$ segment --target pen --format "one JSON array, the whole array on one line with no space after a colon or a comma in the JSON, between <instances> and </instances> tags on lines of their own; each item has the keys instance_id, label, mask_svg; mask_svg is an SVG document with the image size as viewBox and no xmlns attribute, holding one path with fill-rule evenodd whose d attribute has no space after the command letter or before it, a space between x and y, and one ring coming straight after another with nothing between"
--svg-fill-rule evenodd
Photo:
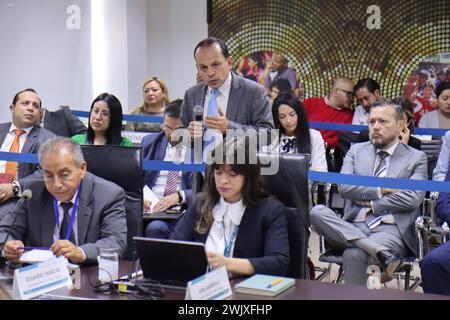
<instances>
[{"instance_id":1,"label":"pen","mask_svg":"<svg viewBox=\"0 0 450 320\"><path fill-rule=\"evenodd\" d=\"M48 247L37 247L29 246L25 246L23 247L19 247L16 249L31 250L35 250L33 249L42 250L50 250L50 248Z\"/></svg>"},{"instance_id":2,"label":"pen","mask_svg":"<svg viewBox=\"0 0 450 320\"><path fill-rule=\"evenodd\" d=\"M280 278L278 279L277 279L271 282L267 287L268 289L271 288L277 284L283 281L284 280Z\"/></svg>"}]
</instances>

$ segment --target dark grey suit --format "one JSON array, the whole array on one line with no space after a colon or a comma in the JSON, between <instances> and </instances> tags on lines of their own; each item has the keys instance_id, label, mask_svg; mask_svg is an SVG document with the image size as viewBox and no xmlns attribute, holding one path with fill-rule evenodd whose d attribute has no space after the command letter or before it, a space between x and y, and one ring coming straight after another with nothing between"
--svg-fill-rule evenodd
<instances>
[{"instance_id":1,"label":"dark grey suit","mask_svg":"<svg viewBox=\"0 0 450 320\"><path fill-rule=\"evenodd\" d=\"M378 188L372 187L345 185L340 185L339 192L345 200L345 206L343 219L338 218L330 209L324 206L315 206L311 211L311 222L322 235L334 246L346 248L344 252L344 273L346 283L354 283L365 284L367 265L378 263L375 257L370 257L359 249L350 246L349 241L360 239L367 237L378 244L402 255L408 254L408 249L417 255L417 243L414 231L414 222L419 213L419 208L424 196L424 191L406 190L385 194L379 199ZM427 159L424 153L399 142L391 157L385 177L423 180L427 180ZM359 175L372 176L376 159L376 149L371 142L353 144L345 158L341 173ZM395 220L395 224L382 224L370 231L363 222L354 221L360 211L369 209L360 205L353 201L372 201L373 214L375 217L392 214Z\"/></svg>"},{"instance_id":2,"label":"dark grey suit","mask_svg":"<svg viewBox=\"0 0 450 320\"><path fill-rule=\"evenodd\" d=\"M50 111L46 110L44 114L43 127L59 136L62 136L70 138L75 135L80 134L86 133L87 129L83 122L71 112L69 108L64 107L56 111Z\"/></svg>"},{"instance_id":3,"label":"dark grey suit","mask_svg":"<svg viewBox=\"0 0 450 320\"><path fill-rule=\"evenodd\" d=\"M232 73L232 79L228 102L226 110L226 116L229 122L228 129L237 129L241 128L245 130L249 128L259 129L262 128L269 129L274 128L270 105L265 88L256 82L242 78ZM207 87L203 82L192 87L186 91L181 108L181 116L183 124L187 129L190 122L195 120L193 110L194 106L199 105L204 106Z\"/></svg>"},{"instance_id":4,"label":"dark grey suit","mask_svg":"<svg viewBox=\"0 0 450 320\"><path fill-rule=\"evenodd\" d=\"M96 263L99 248L118 247L123 255L125 251L127 232L125 210L124 206L125 196L123 189L112 183L87 172L82 185L77 212L77 223L78 245L85 253L87 257L85 264ZM56 222L53 204L53 196L47 191L43 179L30 182L28 187L32 192L33 197L3 219L0 223L0 238L3 242L15 213L18 214L14 227L11 234L13 239L23 241L26 246L52 246Z\"/></svg>"},{"instance_id":5,"label":"dark grey suit","mask_svg":"<svg viewBox=\"0 0 450 320\"><path fill-rule=\"evenodd\" d=\"M42 143L56 136L55 134L45 129L35 125L28 135L20 153L33 153L37 154L39 148ZM42 172L38 168L37 164L29 163L19 163L17 180L22 188L23 189L31 180L42 178ZM18 198L12 198L0 204L0 221L10 210L14 209L17 199ZM10 129L11 123L0 124L0 143L4 143L3 142Z\"/></svg>"}]
</instances>

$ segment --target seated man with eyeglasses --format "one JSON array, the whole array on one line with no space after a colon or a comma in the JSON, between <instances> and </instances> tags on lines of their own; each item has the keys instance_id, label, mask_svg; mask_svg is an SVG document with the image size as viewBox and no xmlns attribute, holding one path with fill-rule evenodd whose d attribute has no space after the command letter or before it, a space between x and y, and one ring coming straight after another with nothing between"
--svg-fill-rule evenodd
<instances>
[{"instance_id":1,"label":"seated man with eyeglasses","mask_svg":"<svg viewBox=\"0 0 450 320\"><path fill-rule=\"evenodd\" d=\"M329 122L340 123L345 123L352 124L353 112L352 108L354 99L353 90L354 84L352 80L346 77L339 77L334 81L331 92L326 96L322 98L316 98L316 97L305 99L304 105L309 121ZM327 145L327 161L329 165L329 171L339 172L342 165L343 156L340 156L338 137L338 131L334 130L320 130L323 138ZM334 157L335 163L331 167L331 157Z\"/></svg>"},{"instance_id":2,"label":"seated man with eyeglasses","mask_svg":"<svg viewBox=\"0 0 450 320\"><path fill-rule=\"evenodd\" d=\"M156 204L151 202L151 200L146 198L146 192L144 192L144 210L149 212L152 205L152 212L163 212L176 205L182 204L190 202L192 193L192 181L190 172L170 171L165 170L163 171L146 171L145 176L145 184L156 197L160 199ZM186 154L186 147L181 142L179 135L173 133L178 129L182 129L182 122L180 116L181 104L180 101L167 105L164 111L163 133L151 134L144 137L142 141L143 155L144 160L155 160L179 162L184 161ZM168 239L176 224L176 220L163 221L157 220L153 220L147 227L145 233L147 237Z\"/></svg>"}]
</instances>

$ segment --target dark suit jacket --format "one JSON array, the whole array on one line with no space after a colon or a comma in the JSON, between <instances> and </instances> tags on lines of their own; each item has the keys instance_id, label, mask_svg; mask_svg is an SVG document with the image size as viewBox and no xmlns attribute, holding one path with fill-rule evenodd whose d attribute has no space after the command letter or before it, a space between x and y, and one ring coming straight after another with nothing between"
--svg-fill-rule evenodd
<instances>
[{"instance_id":1,"label":"dark suit jacket","mask_svg":"<svg viewBox=\"0 0 450 320\"><path fill-rule=\"evenodd\" d=\"M82 134L86 133L87 129L83 122L71 112L69 108L62 108L56 111L50 111L46 110L44 116L43 123L45 128L59 136L62 136L70 138L77 134Z\"/></svg>"},{"instance_id":2,"label":"dark suit jacket","mask_svg":"<svg viewBox=\"0 0 450 320\"><path fill-rule=\"evenodd\" d=\"M273 119L269 102L265 88L256 82L242 78L232 73L232 80L226 112L226 116L229 122L229 129L237 129L241 128L245 130L249 128L260 129L269 129L274 128ZM195 120L193 110L196 105L204 106L207 87L203 82L192 87L186 91L181 108L181 116L183 124L187 129L190 122Z\"/></svg>"},{"instance_id":3,"label":"dark suit jacket","mask_svg":"<svg viewBox=\"0 0 450 320\"><path fill-rule=\"evenodd\" d=\"M45 129L38 126L35 126L27 137L22 149L21 153L37 153L40 146L42 144L46 141L56 136L55 134ZM19 163L18 172L18 181L21 186L27 181L34 178L42 178L42 173L37 168L37 164L27 163ZM3 143L12 123L4 123L0 125L0 143Z\"/></svg>"},{"instance_id":4,"label":"dark suit jacket","mask_svg":"<svg viewBox=\"0 0 450 320\"><path fill-rule=\"evenodd\" d=\"M166 149L169 142L167 138L163 132L156 134L151 134L147 135L142 139L143 157L144 160L158 160L163 161L165 156ZM183 172L181 182L181 190L183 190L185 194L186 200L189 204L191 202L192 194L192 176L190 172ZM151 189L154 185L159 175L159 171L154 170L150 171L145 171L145 184Z\"/></svg>"},{"instance_id":5,"label":"dark suit jacket","mask_svg":"<svg viewBox=\"0 0 450 320\"><path fill-rule=\"evenodd\" d=\"M87 172L82 185L77 212L78 245L85 253L87 257L85 264L97 263L98 248L103 247L118 247L123 255L125 251L127 232L125 210L124 206L125 196L123 189L112 183ZM34 196L17 207L15 212L5 217L0 223L0 238L3 242L15 214L18 215L11 234L13 239L22 240L26 246L51 246L56 223L53 204L53 196L48 192L42 179L30 183L28 187Z\"/></svg>"},{"instance_id":6,"label":"dark suit jacket","mask_svg":"<svg viewBox=\"0 0 450 320\"><path fill-rule=\"evenodd\" d=\"M287 222L284 213L284 208L282 204L275 200L267 199L259 202L255 207L246 209L242 218L237 235L234 250L233 257L238 258L247 258L255 269L255 273L279 275L285 275L289 266L289 248ZM179 221L171 239L206 243L208 233L203 234L199 234L195 231L196 221L199 217L199 209L200 203L196 202L193 206L191 206Z\"/></svg>"}]
</instances>

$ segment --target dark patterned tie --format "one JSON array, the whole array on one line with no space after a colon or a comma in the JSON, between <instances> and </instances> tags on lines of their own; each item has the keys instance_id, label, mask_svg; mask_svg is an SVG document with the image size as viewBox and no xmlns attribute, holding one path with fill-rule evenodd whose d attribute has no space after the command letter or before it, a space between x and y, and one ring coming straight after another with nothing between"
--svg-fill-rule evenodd
<instances>
[{"instance_id":1,"label":"dark patterned tie","mask_svg":"<svg viewBox=\"0 0 450 320\"><path fill-rule=\"evenodd\" d=\"M164 192L164 196L166 196L170 195L174 193L179 189L180 181L180 172L178 171L169 171L167 177L166 185L165 188ZM175 147L175 159L173 159L174 162L178 162L182 160L182 145L180 144L176 146Z\"/></svg>"},{"instance_id":2,"label":"dark patterned tie","mask_svg":"<svg viewBox=\"0 0 450 320\"><path fill-rule=\"evenodd\" d=\"M61 207L63 208L63 219L60 228L60 239L63 240L65 239L68 229L70 225L70 218L69 211L71 207L72 209L73 204L72 202L68 202L66 203L61 203ZM75 239L73 229L68 240L74 244L76 245L75 243Z\"/></svg>"}]
</instances>

